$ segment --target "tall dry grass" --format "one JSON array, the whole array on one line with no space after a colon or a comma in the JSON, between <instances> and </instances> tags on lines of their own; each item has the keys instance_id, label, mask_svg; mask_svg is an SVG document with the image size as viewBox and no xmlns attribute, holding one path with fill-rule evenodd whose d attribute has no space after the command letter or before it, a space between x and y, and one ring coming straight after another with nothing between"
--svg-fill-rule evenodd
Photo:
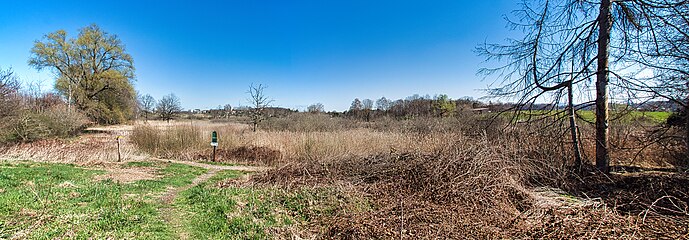
<instances>
[{"instance_id":1,"label":"tall dry grass","mask_svg":"<svg viewBox=\"0 0 689 240\"><path fill-rule=\"evenodd\" d=\"M228 122L188 121L167 123L152 121L137 124L125 140L125 156L132 157L143 153L154 156L187 160L199 160L211 153L210 132L219 132L219 149L232 153L234 149L258 149L262 147L280 152L280 161L269 162L274 168L269 171L253 175L246 184L283 188L287 190L298 188L326 188L344 195L355 195L370 202L370 209L337 209L335 215L315 218L305 227L322 238L342 238L348 236L360 238L458 238L469 236L480 238L555 238L565 236L577 238L595 238L603 236L654 238L667 236L671 233L686 234L687 218L662 215L641 219L638 206L650 206L659 194L672 194L674 203L686 203L685 177L672 178L672 186L665 186L666 178L642 178L629 182L623 178L594 174L584 177L572 175L568 166L573 161L570 145L562 126L535 123L509 126L504 122L491 122L479 116L463 118L417 118L404 120L378 119L373 122L357 122L346 119L332 119L326 116L303 115L291 118L295 125L285 122L268 126L254 133L248 125ZM57 141L18 147L11 152L50 158L62 158L71 161L88 161L93 158L113 161L115 147L113 134L100 133L85 139L77 139L72 142ZM643 129L613 125L611 141L619 146L636 146L643 143L638 137L646 133ZM583 125L584 152L589 153L593 150L589 126ZM663 190L656 194L634 194L646 188ZM55 149L51 155L41 155L42 149ZM637 212L620 212L632 204ZM618 189L632 182L636 188ZM656 205L662 207L672 206L660 201ZM317 125L310 121L332 121ZM654 158L659 155L649 154L640 157ZM628 150L613 150L614 155ZM664 184L653 185L659 179ZM248 163L239 159L229 161Z\"/></svg>"},{"instance_id":2,"label":"tall dry grass","mask_svg":"<svg viewBox=\"0 0 689 240\"><path fill-rule=\"evenodd\" d=\"M127 141L128 135L116 132L108 132L87 135L88 136L66 139L47 139L26 143L13 144L0 147L0 159L8 159L29 160L50 162L67 163L83 165L100 165L118 162L120 156L122 161L137 160L145 158L138 153L141 151ZM119 135L125 135L123 139L120 139L120 150L118 155L117 138Z\"/></svg>"},{"instance_id":3,"label":"tall dry grass","mask_svg":"<svg viewBox=\"0 0 689 240\"><path fill-rule=\"evenodd\" d=\"M382 131L371 128L360 128L330 129L326 131L296 131L284 130L252 132L246 125L231 123L222 124L196 121L198 122L167 125L150 125L140 124L135 126L130 140L141 150L149 154L162 157L189 160L195 160L199 155L211 151L210 138L212 130L218 132L219 140L219 149L228 150L245 146L265 147L281 152L282 159L296 160L311 159L336 159L347 156L366 156L392 152L419 152L426 153L438 151L460 134L455 131L443 131L427 130L427 134L414 134L403 131Z\"/></svg>"},{"instance_id":4,"label":"tall dry grass","mask_svg":"<svg viewBox=\"0 0 689 240\"><path fill-rule=\"evenodd\" d=\"M494 119L478 115L470 115L459 118L416 118L401 120L389 118L380 118L370 122L365 122L319 114L293 114L286 118L272 119L257 132L252 132L247 125L227 122L189 121L170 124L158 122L137 125L133 132L132 141L142 152L162 157L189 160L198 160L210 154L210 133L216 130L219 134L219 149L230 150L242 147L263 147L280 152L281 159L285 161L311 159L329 160L350 156L368 156L391 152L406 152L433 153L439 151L446 145L459 138L486 138L505 149L516 149L522 155L535 159L551 159L561 166L572 165L574 156L571 147L571 140L565 123L555 124L548 120L512 125L508 125L505 119ZM653 135L657 128L644 123L613 122L610 129L611 155L611 165L644 168L672 168L675 162L673 153L680 152L680 145L670 140L657 141L658 137ZM585 163L593 164L595 147L593 125L581 123L579 127L581 135L580 139Z\"/></svg>"}]
</instances>

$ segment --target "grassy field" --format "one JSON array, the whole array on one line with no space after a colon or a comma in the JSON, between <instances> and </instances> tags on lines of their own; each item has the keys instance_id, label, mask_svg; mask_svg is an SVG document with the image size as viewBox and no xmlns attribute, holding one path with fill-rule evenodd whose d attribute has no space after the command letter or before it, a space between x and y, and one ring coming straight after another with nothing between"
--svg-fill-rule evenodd
<instances>
[{"instance_id":1,"label":"grassy field","mask_svg":"<svg viewBox=\"0 0 689 240\"><path fill-rule=\"evenodd\" d=\"M186 214L185 228L190 232L190 237L194 239L265 239L280 237L288 238L299 232L301 227L320 218L332 217L346 208L351 210L351 206L341 206L347 204L356 205L366 210L366 205L359 202L343 202L343 194L332 188L302 188L289 191L280 188L261 186L239 185L232 184L232 179L240 177L244 173L233 171L223 171L204 183L182 192L175 203L175 207Z\"/></svg>"},{"instance_id":2,"label":"grassy field","mask_svg":"<svg viewBox=\"0 0 689 240\"><path fill-rule=\"evenodd\" d=\"M160 204L158 200L159 195L168 188L189 184L194 177L203 173L205 169L197 168L179 164L168 164L144 162L126 164L125 168L142 166L154 168L159 172L160 177L152 180L142 180L129 183L119 183L108 179L100 181L94 180L95 176L106 173L101 170L84 169L73 165L25 162L4 162L0 166L0 238L17 238L43 239L66 238L94 238L98 239L111 238L137 238L141 239L162 238L174 238L171 228L164 222L159 213Z\"/></svg>"},{"instance_id":3,"label":"grassy field","mask_svg":"<svg viewBox=\"0 0 689 240\"><path fill-rule=\"evenodd\" d=\"M673 113L671 112L649 111L631 111L627 113L617 113L613 111L610 116L612 120L618 118L623 121L631 121L637 119L645 119L649 120L654 123L662 123L666 122L667 118ZM580 117L587 121L591 122L595 121L595 112L590 110L583 110L577 112Z\"/></svg>"},{"instance_id":4,"label":"grassy field","mask_svg":"<svg viewBox=\"0 0 689 240\"><path fill-rule=\"evenodd\" d=\"M64 238L169 239L178 239L181 234L192 239L266 239L276 236L293 234L299 226L320 217L331 216L341 210L341 195L328 188L305 188L293 191L276 188L232 185L228 183L247 174L239 171L221 171L205 182L179 193L171 207L171 211L164 211L165 205L159 199L166 189L188 185L192 179L204 173L205 169L179 164L169 164L157 162L128 162L123 168L143 167L157 169L161 178L135 181L130 183L119 183L108 179L100 181L93 179L106 171L87 169L67 164L23 162L3 162L0 166L0 233L0 239L11 238L46 239ZM177 227L164 219L172 218L163 214L173 214L182 221Z\"/></svg>"},{"instance_id":5,"label":"grassy field","mask_svg":"<svg viewBox=\"0 0 689 240\"><path fill-rule=\"evenodd\" d=\"M623 112L609 111L610 119L621 122L626 123L636 120L645 120L655 124L665 123L667 119L673 112L653 111L633 111ZM532 110L530 111L521 111L518 116L517 120L526 120L530 117L535 118L546 115L559 116L564 116L565 112L563 111L554 111ZM589 122L595 122L595 111L591 110L578 110L577 115L583 120Z\"/></svg>"}]
</instances>

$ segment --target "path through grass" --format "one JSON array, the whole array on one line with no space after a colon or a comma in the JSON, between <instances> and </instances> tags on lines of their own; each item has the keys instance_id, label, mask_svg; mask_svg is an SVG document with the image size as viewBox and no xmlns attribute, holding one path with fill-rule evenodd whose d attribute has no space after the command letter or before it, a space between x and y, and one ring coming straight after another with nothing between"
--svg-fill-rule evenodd
<instances>
[{"instance_id":1,"label":"path through grass","mask_svg":"<svg viewBox=\"0 0 689 240\"><path fill-rule=\"evenodd\" d=\"M336 214L341 208L342 197L336 191L326 188L309 188L289 190L273 187L257 187L239 184L235 186L222 184L246 176L247 172L226 169L236 167L207 165L201 167L166 161L130 162L119 166L123 168L139 168L154 169L158 178L122 183L109 180L96 180L99 175L106 174L105 170L86 169L73 165L14 161L0 163L0 239L18 238L39 239L71 238L92 239L264 239L295 234L303 225L320 217ZM249 168L238 166L240 170Z\"/></svg>"},{"instance_id":2,"label":"path through grass","mask_svg":"<svg viewBox=\"0 0 689 240\"><path fill-rule=\"evenodd\" d=\"M25 238L36 239L75 238L84 239L88 238L103 239L107 238L126 239L175 239L174 231L161 219L159 211L161 204L158 197L168 188L179 187L190 184L195 177L204 173L206 169L180 164L150 163L138 163L123 165L122 168L143 166L156 168L159 175L158 179L137 181L130 183L120 183L109 180L97 181L92 178L106 171L85 169L73 165L25 162L2 162L0 166L0 238Z\"/></svg>"}]
</instances>

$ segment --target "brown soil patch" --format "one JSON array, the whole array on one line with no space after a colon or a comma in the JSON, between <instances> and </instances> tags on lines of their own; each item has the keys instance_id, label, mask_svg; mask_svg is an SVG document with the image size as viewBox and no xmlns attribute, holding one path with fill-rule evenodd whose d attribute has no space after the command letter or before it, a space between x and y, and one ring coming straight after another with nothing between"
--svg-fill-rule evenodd
<instances>
[{"instance_id":1,"label":"brown soil patch","mask_svg":"<svg viewBox=\"0 0 689 240\"><path fill-rule=\"evenodd\" d=\"M250 166L243 166L239 165L231 166L213 165L200 162L196 162L177 160L167 159L151 158L154 160L169 163L185 164L186 165L204 168L211 170L229 170L249 172L255 172L266 171L270 169L270 167Z\"/></svg>"},{"instance_id":2,"label":"brown soil patch","mask_svg":"<svg viewBox=\"0 0 689 240\"><path fill-rule=\"evenodd\" d=\"M244 146L228 150L222 149L216 149L216 162L233 162L251 164L272 165L282 158L281 152L267 147L259 146ZM211 160L212 157L206 151L202 154L197 154L196 159Z\"/></svg>"}]
</instances>

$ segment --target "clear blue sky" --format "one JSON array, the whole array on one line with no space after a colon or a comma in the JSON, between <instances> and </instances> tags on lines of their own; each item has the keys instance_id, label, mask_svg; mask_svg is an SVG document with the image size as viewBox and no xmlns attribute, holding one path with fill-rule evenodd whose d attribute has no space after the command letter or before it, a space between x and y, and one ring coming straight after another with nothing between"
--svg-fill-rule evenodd
<instances>
[{"instance_id":1,"label":"clear blue sky","mask_svg":"<svg viewBox=\"0 0 689 240\"><path fill-rule=\"evenodd\" d=\"M475 75L483 60L472 51L481 42L503 42L508 34L503 17L517 7L517 1L472 1L454 0L420 1L376 1L366 0L318 1L259 1L73 1L56 1L0 1L3 11L0 15L0 68L12 67L24 82L42 82L46 89L52 88L54 76L48 71L39 72L26 65L33 42L47 33L62 29L74 36L79 28L95 23L108 32L118 35L135 61L136 77L135 87L139 92L151 94L157 99L171 92L180 97L185 108L209 108L228 103L234 106L246 104L246 91L251 83L261 83L268 86L266 93L274 99L274 105L301 109L312 103L322 102L327 110L346 110L354 98L381 98L398 99L414 94L448 94L451 98L483 96L480 90L490 83Z\"/></svg>"}]
</instances>

